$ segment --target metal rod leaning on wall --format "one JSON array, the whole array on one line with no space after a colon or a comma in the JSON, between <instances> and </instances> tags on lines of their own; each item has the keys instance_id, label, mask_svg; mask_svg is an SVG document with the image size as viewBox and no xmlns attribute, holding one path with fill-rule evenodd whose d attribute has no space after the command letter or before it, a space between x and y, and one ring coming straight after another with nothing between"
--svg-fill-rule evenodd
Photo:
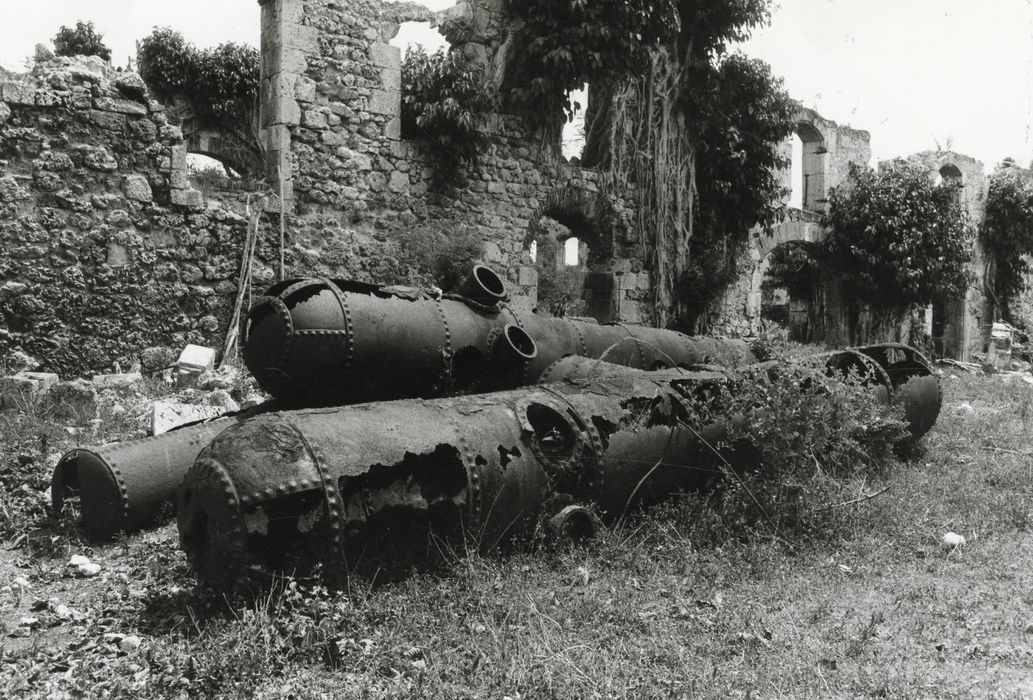
<instances>
[{"instance_id":1,"label":"metal rod leaning on wall","mask_svg":"<svg viewBox=\"0 0 1033 700\"><path fill-rule=\"evenodd\" d=\"M244 355L245 363L264 390L298 407L437 396L511 388L534 383L547 366L564 355L604 356L608 361L641 369L708 364L738 366L755 360L745 341L689 337L675 331L547 317L536 313L519 313L505 302L508 298L503 280L489 268L478 264L454 293L437 297L423 290L323 279L290 280L274 286L252 307Z\"/></svg>"},{"instance_id":2,"label":"metal rod leaning on wall","mask_svg":"<svg viewBox=\"0 0 1033 700\"><path fill-rule=\"evenodd\" d=\"M88 448L75 448L62 456L55 468L51 488L52 505L56 514L62 512L66 498L78 497L82 528L93 538L109 539L119 532L130 532L157 524L165 508L173 503L176 491L183 476L200 451L226 428L272 408L272 404L264 404L254 408L179 427L158 436Z\"/></svg>"},{"instance_id":3,"label":"metal rod leaning on wall","mask_svg":"<svg viewBox=\"0 0 1033 700\"><path fill-rule=\"evenodd\" d=\"M721 370L688 371L675 369L644 372L581 357L566 357L543 373L548 384L489 394L429 400L409 400L267 414L229 428L201 453L181 484L177 510L180 539L200 579L225 583L248 571L323 571L331 577L355 571L398 571L470 542L485 552L516 536L533 532L542 522L566 532L590 532L598 520L619 517L631 504L660 501L675 492L703 486L727 464L737 468L757 461L751 445L722 446L733 419L693 427L685 400L730 378ZM882 388L874 363L861 359L876 389ZM848 350L847 357L868 357Z\"/></svg>"}]
</instances>

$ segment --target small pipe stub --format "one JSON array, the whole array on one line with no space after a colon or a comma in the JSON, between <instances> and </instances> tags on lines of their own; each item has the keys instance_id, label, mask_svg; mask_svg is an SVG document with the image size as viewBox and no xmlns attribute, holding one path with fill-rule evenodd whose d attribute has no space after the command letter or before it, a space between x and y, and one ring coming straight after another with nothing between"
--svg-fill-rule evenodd
<instances>
[{"instance_id":1,"label":"small pipe stub","mask_svg":"<svg viewBox=\"0 0 1033 700\"><path fill-rule=\"evenodd\" d=\"M601 521L596 514L586 507L578 505L568 505L546 521L547 527L551 535L561 540L572 541L580 541L594 537L601 527Z\"/></svg>"}]
</instances>

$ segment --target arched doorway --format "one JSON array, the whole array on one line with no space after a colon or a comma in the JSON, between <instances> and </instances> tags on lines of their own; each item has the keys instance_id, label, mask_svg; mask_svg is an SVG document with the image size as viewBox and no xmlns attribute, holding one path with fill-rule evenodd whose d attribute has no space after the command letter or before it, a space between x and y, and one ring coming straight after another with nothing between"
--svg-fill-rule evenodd
<instances>
[{"instance_id":1,"label":"arched doorway","mask_svg":"<svg viewBox=\"0 0 1033 700\"><path fill-rule=\"evenodd\" d=\"M804 241L788 241L773 248L759 263L756 274L759 279L759 315L764 326L779 326L785 328L790 339L801 342L816 342L822 339L824 331L822 315L823 293L819 259L815 255L814 244Z\"/></svg>"}]
</instances>

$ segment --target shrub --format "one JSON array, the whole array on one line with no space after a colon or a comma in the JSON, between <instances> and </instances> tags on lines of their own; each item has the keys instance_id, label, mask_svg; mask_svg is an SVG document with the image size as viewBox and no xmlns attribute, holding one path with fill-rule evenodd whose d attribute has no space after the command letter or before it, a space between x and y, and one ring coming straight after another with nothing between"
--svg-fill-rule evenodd
<instances>
[{"instance_id":1,"label":"shrub","mask_svg":"<svg viewBox=\"0 0 1033 700\"><path fill-rule=\"evenodd\" d=\"M456 174L459 166L476 158L487 145L487 138L479 131L493 105L492 101L480 84L477 73L465 65L457 53L441 49L430 55L419 45L407 51L401 70L402 106L401 118L403 135L409 138L417 136L425 138L432 147L437 173L444 180L451 180Z\"/></svg>"},{"instance_id":2,"label":"shrub","mask_svg":"<svg viewBox=\"0 0 1033 700\"><path fill-rule=\"evenodd\" d=\"M798 364L747 370L738 381L715 396L701 401L695 408L701 423L736 415L728 440L729 444L750 444L759 455L759 462L748 469L727 467L715 502L726 526L734 531L775 529L776 533L791 530L796 535L816 533L827 525L831 506L857 496L848 492L856 478L868 478L886 470L894 461L894 447L909 436L898 409L878 404L870 388L862 385L857 377L830 376L824 369Z\"/></svg>"},{"instance_id":3,"label":"shrub","mask_svg":"<svg viewBox=\"0 0 1033 700\"><path fill-rule=\"evenodd\" d=\"M111 57L111 51L102 41L103 35L95 31L93 23L78 21L73 29L62 25L54 38L55 54L59 56L95 55L108 62Z\"/></svg>"},{"instance_id":4,"label":"shrub","mask_svg":"<svg viewBox=\"0 0 1033 700\"><path fill-rule=\"evenodd\" d=\"M439 286L445 292L451 291L463 280L483 254L481 240L474 228L458 226L453 222L433 222L400 230L396 235L400 261L413 271L412 277L397 282Z\"/></svg>"},{"instance_id":5,"label":"shrub","mask_svg":"<svg viewBox=\"0 0 1033 700\"><path fill-rule=\"evenodd\" d=\"M992 283L995 297L1001 300L1019 293L1024 287L1024 277L1030 266L1022 256L1033 254L1033 177L1029 171L1003 164L990 176L985 215L980 232L981 238L993 256L994 272Z\"/></svg>"}]
</instances>

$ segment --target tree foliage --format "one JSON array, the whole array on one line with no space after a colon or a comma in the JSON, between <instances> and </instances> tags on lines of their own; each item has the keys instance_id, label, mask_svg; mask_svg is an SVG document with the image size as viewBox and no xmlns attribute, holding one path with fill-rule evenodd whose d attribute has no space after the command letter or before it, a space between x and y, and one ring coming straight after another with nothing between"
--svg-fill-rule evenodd
<instances>
[{"instance_id":1,"label":"tree foliage","mask_svg":"<svg viewBox=\"0 0 1033 700\"><path fill-rule=\"evenodd\" d=\"M506 79L510 96L517 104L538 107L531 112L546 121L563 115L556 107L562 105L570 116L574 109L567 96L570 91L581 88L584 84L633 74L643 69L651 49L671 40L681 28L676 0L628 0L621 2L603 2L588 0L508 0L509 12L524 23L515 44L518 48Z\"/></svg>"},{"instance_id":2,"label":"tree foliage","mask_svg":"<svg viewBox=\"0 0 1033 700\"><path fill-rule=\"evenodd\" d=\"M197 116L227 127L238 127L251 123L256 112L260 78L260 53L252 47L228 42L211 49L200 50L187 42L181 34L168 28L156 28L138 43L138 57L140 75L154 93L164 99L180 96L186 99Z\"/></svg>"},{"instance_id":3,"label":"tree foliage","mask_svg":"<svg viewBox=\"0 0 1033 700\"><path fill-rule=\"evenodd\" d=\"M724 288L736 274L736 261L752 230L756 225L768 230L777 221L780 210L777 204L786 194L777 174L791 165L779 146L792 132L798 105L784 90L781 79L775 77L765 62L736 53L720 58L708 71L700 71L700 84L691 99L688 115L698 123L700 131L697 143L695 183L697 190L693 235L689 242L691 265L680 278L679 293L689 318L698 316L717 292Z\"/></svg>"},{"instance_id":4,"label":"tree foliage","mask_svg":"<svg viewBox=\"0 0 1033 700\"><path fill-rule=\"evenodd\" d=\"M87 22L77 21L74 28L62 25L53 39L56 55L60 56L93 55L98 56L108 62L111 57L111 51L102 41L103 35L95 30L93 22Z\"/></svg>"},{"instance_id":5,"label":"tree foliage","mask_svg":"<svg viewBox=\"0 0 1033 700\"><path fill-rule=\"evenodd\" d=\"M430 55L419 45L407 51L401 72L402 98L402 135L423 137L434 148L438 176L456 176L460 165L476 158L487 144L487 137L481 132L486 117L493 105L492 100L481 87L477 73L466 65L456 52L441 49Z\"/></svg>"},{"instance_id":6,"label":"tree foliage","mask_svg":"<svg viewBox=\"0 0 1033 700\"><path fill-rule=\"evenodd\" d=\"M1002 300L1023 290L1025 273L1029 270L1029 265L1022 256L1033 254L1033 173L1004 163L990 176L985 213L980 232L981 237L993 257L994 269L994 295Z\"/></svg>"},{"instance_id":7,"label":"tree foliage","mask_svg":"<svg viewBox=\"0 0 1033 700\"><path fill-rule=\"evenodd\" d=\"M971 255L971 232L958 195L960 184L949 181L936 185L925 170L902 161L896 161L878 171L852 167L848 185L831 190L828 220L830 232L825 244L848 293L877 310L902 310L914 304L927 304L963 294L969 281L966 267Z\"/></svg>"}]
</instances>

